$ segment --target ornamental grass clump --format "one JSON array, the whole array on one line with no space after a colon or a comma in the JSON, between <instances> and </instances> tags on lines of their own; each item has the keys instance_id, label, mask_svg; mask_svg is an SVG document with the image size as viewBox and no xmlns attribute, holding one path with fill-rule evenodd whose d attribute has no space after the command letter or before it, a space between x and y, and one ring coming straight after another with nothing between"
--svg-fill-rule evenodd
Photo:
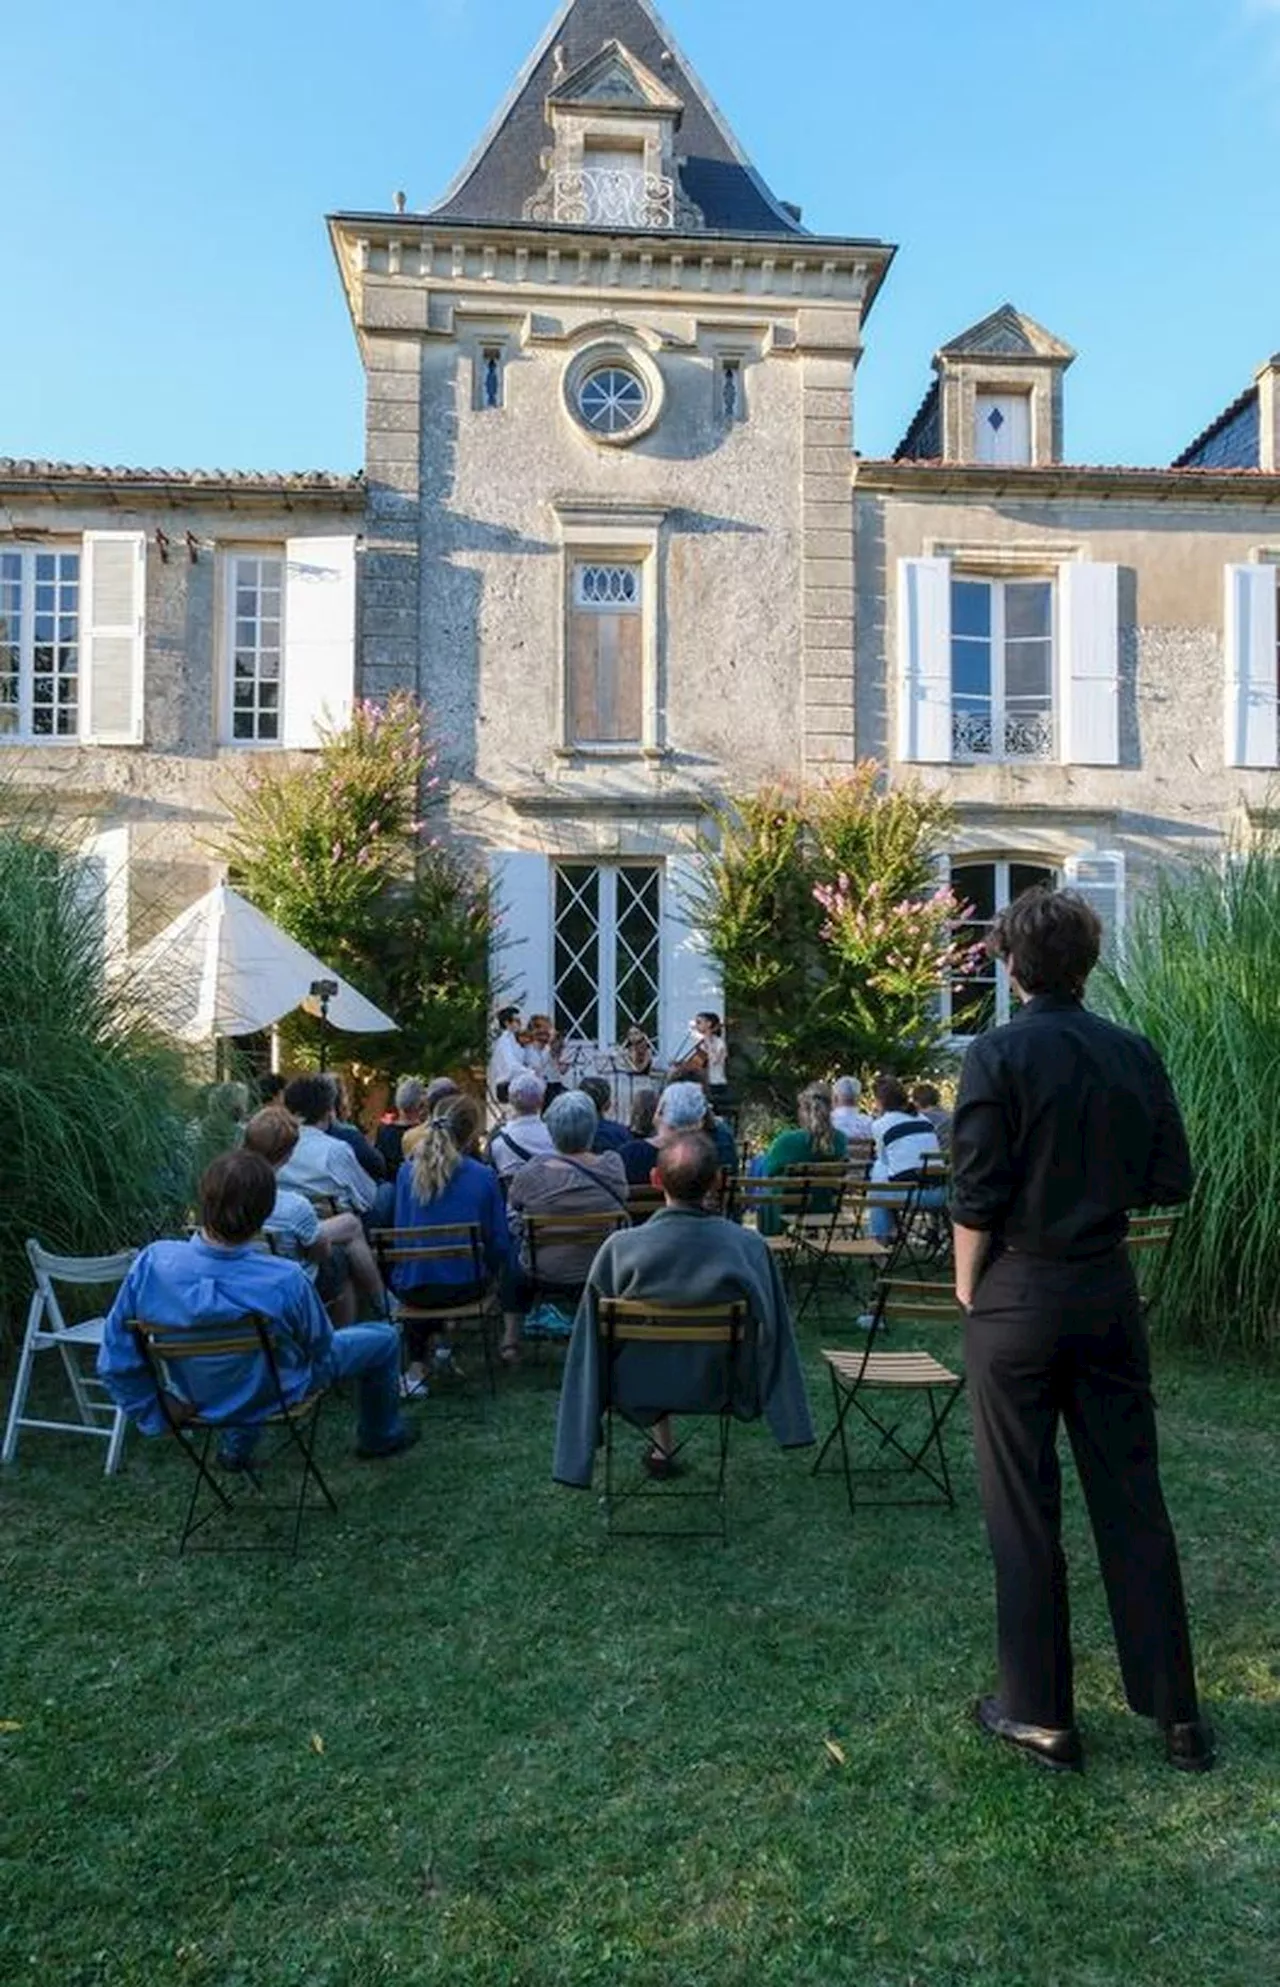
<instances>
[{"instance_id":1,"label":"ornamental grass clump","mask_svg":"<svg viewBox=\"0 0 1280 1987\"><path fill-rule=\"evenodd\" d=\"M1127 927L1123 958L1098 972L1096 997L1120 1022L1149 1036L1164 1057L1185 1118L1197 1175L1195 1192L1159 1290L1159 1328L1220 1350L1275 1356L1280 1344L1280 837L1234 854L1222 868L1199 865L1162 875L1140 899Z\"/></svg>"},{"instance_id":2,"label":"ornamental grass clump","mask_svg":"<svg viewBox=\"0 0 1280 1987\"><path fill-rule=\"evenodd\" d=\"M8 1136L4 1188L0 1196L0 1325L16 1331L31 1283L24 1243L32 1236L57 1253L102 1254L145 1243L180 1216L190 1197L191 1179L184 1119L187 1097L182 1061L139 1024L128 1008L126 985L103 975L102 906L86 888L84 870L75 857L27 825L0 824L0 1117Z\"/></svg>"}]
</instances>

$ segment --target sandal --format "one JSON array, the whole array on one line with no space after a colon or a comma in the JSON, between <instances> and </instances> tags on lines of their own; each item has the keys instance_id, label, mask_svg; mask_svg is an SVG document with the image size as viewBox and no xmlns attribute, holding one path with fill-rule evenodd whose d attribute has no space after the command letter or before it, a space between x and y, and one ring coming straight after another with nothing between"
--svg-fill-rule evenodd
<instances>
[{"instance_id":1,"label":"sandal","mask_svg":"<svg viewBox=\"0 0 1280 1987\"><path fill-rule=\"evenodd\" d=\"M401 1374L399 1384L399 1398L404 1401L425 1400L429 1398L429 1386L424 1376L412 1377L407 1372Z\"/></svg>"}]
</instances>

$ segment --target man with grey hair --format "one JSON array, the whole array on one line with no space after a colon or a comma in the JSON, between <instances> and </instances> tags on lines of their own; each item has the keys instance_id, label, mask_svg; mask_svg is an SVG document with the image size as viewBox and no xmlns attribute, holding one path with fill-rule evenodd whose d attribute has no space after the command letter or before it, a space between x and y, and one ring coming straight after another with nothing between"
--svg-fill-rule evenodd
<instances>
[{"instance_id":1,"label":"man with grey hair","mask_svg":"<svg viewBox=\"0 0 1280 1987\"><path fill-rule=\"evenodd\" d=\"M545 1083L534 1071L528 1070L513 1076L508 1087L508 1118L489 1136L488 1159L504 1187L514 1173L533 1159L551 1154L556 1149L550 1132L541 1115L545 1094Z\"/></svg>"},{"instance_id":2,"label":"man with grey hair","mask_svg":"<svg viewBox=\"0 0 1280 1987\"><path fill-rule=\"evenodd\" d=\"M842 1075L833 1084L831 1119L833 1127L842 1133L847 1140L875 1140L875 1123L871 1116L859 1108L862 1086L857 1077Z\"/></svg>"},{"instance_id":3,"label":"man with grey hair","mask_svg":"<svg viewBox=\"0 0 1280 1987\"><path fill-rule=\"evenodd\" d=\"M657 1111L655 1132L657 1144L661 1148L680 1132L704 1132L714 1143L723 1170L734 1174L739 1166L736 1142L728 1125L713 1113L704 1087L699 1081L683 1080L668 1085L662 1094Z\"/></svg>"},{"instance_id":4,"label":"man with grey hair","mask_svg":"<svg viewBox=\"0 0 1280 1987\"><path fill-rule=\"evenodd\" d=\"M394 1093L394 1117L380 1124L376 1133L375 1144L387 1168L388 1177L393 1180L403 1159L403 1143L406 1132L422 1122L428 1111L428 1090L422 1079L413 1075L400 1078Z\"/></svg>"}]
</instances>

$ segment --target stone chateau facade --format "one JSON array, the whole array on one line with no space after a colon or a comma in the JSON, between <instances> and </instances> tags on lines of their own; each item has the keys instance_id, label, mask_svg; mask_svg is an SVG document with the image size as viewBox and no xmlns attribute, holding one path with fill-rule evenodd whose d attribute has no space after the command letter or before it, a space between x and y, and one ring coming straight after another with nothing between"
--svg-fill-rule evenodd
<instances>
[{"instance_id":1,"label":"stone chateau facade","mask_svg":"<svg viewBox=\"0 0 1280 1987\"><path fill-rule=\"evenodd\" d=\"M711 807L725 791L834 772L867 755L945 789L957 807L956 883L984 918L1036 876L1067 877L1092 894L1113 930L1150 868L1185 851L1216 850L1264 814L1278 758L1277 577L1280 572L1280 358L1167 468L1074 466L1064 458L1066 345L1009 304L939 349L931 386L891 462L856 454L854 374L894 249L873 238L816 236L761 180L647 0L568 0L454 184L430 212L338 213L327 224L368 383L364 476L139 472L0 460L0 765L77 822L109 888L117 943L135 946L216 878L221 793L258 756L313 749L317 720L406 685L427 698L441 743L453 826L493 867L508 913L502 971L517 998L601 1050L636 1025L673 1050L693 1009L721 1001L686 905ZM996 979L956 994L957 1037L1007 1011Z\"/></svg>"}]
</instances>

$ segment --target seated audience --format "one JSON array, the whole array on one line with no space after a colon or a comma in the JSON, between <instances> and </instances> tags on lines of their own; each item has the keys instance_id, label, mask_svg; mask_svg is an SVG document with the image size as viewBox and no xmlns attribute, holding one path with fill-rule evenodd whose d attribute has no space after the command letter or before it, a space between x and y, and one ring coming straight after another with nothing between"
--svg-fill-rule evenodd
<instances>
[{"instance_id":1,"label":"seated audience","mask_svg":"<svg viewBox=\"0 0 1280 1987\"><path fill-rule=\"evenodd\" d=\"M925 1160L941 1160L940 1145L932 1124L915 1108L903 1084L891 1075L880 1075L873 1084L877 1108L875 1123L876 1155L870 1175L872 1182L918 1182ZM899 1209L893 1206L871 1207L868 1216L870 1232L877 1240L890 1240L898 1227ZM912 1198L913 1207L937 1209L945 1205L945 1188L926 1188Z\"/></svg>"},{"instance_id":2,"label":"seated audience","mask_svg":"<svg viewBox=\"0 0 1280 1987\"><path fill-rule=\"evenodd\" d=\"M678 1132L700 1130L710 1137L717 1150L724 1172L731 1174L737 1171L738 1157L736 1141L728 1124L716 1114L709 1100L705 1084L700 1078L692 1077L668 1084L662 1093L657 1110L656 1131L659 1146Z\"/></svg>"},{"instance_id":3,"label":"seated audience","mask_svg":"<svg viewBox=\"0 0 1280 1987\"><path fill-rule=\"evenodd\" d=\"M929 1083L919 1083L911 1091L911 1100L915 1107L934 1127L944 1157L949 1152L951 1135L952 1115L942 1107L940 1094L936 1086Z\"/></svg>"},{"instance_id":4,"label":"seated audience","mask_svg":"<svg viewBox=\"0 0 1280 1987\"><path fill-rule=\"evenodd\" d=\"M478 1301L493 1280L508 1280L512 1253L506 1214L493 1170L472 1155L482 1119L474 1099L460 1095L449 1101L405 1142L410 1148L396 1178L395 1229L425 1229L471 1224L478 1228L483 1258L479 1280L468 1273L462 1259L425 1260L396 1265L390 1281L397 1296L443 1310L455 1302L460 1308ZM405 1321L410 1358L405 1375L406 1393L424 1392L432 1329L410 1319ZM503 1347L518 1343L519 1321L514 1315L509 1321ZM451 1362L448 1345L440 1347L436 1356L446 1368Z\"/></svg>"},{"instance_id":5,"label":"seated audience","mask_svg":"<svg viewBox=\"0 0 1280 1987\"><path fill-rule=\"evenodd\" d=\"M450 1076L441 1076L431 1079L427 1086L425 1100L428 1116L432 1113L443 1103L449 1099L462 1094L460 1087Z\"/></svg>"},{"instance_id":6,"label":"seated audience","mask_svg":"<svg viewBox=\"0 0 1280 1987\"><path fill-rule=\"evenodd\" d=\"M536 1267L538 1288L576 1295L585 1282L599 1239L555 1241L537 1249L536 1265L531 1264L526 1217L626 1213L627 1179L618 1151L595 1154L593 1144L598 1118L592 1098L581 1090L567 1092L550 1106L545 1120L556 1150L552 1155L536 1158L516 1171L510 1181L508 1208L513 1236L518 1245L523 1270Z\"/></svg>"},{"instance_id":7,"label":"seated audience","mask_svg":"<svg viewBox=\"0 0 1280 1987\"><path fill-rule=\"evenodd\" d=\"M658 1152L655 1119L659 1098L658 1090L646 1086L637 1089L633 1095L629 1124L630 1138L628 1143L619 1150L629 1184L647 1186L650 1182Z\"/></svg>"},{"instance_id":8,"label":"seated audience","mask_svg":"<svg viewBox=\"0 0 1280 1987\"><path fill-rule=\"evenodd\" d=\"M293 1078L284 1090L284 1105L300 1123L299 1142L280 1174L280 1183L299 1191L314 1201L332 1203L335 1209L365 1214L373 1208L377 1192L376 1184L364 1170L347 1142L327 1136L334 1114L332 1091L324 1075L312 1075Z\"/></svg>"},{"instance_id":9,"label":"seated audience","mask_svg":"<svg viewBox=\"0 0 1280 1987\"><path fill-rule=\"evenodd\" d=\"M334 1106L334 1118L328 1128L328 1136L341 1140L350 1146L362 1168L376 1184L381 1184L387 1177L387 1167L382 1155L361 1130L349 1117L349 1105L344 1084L336 1074L327 1071L323 1079L329 1086Z\"/></svg>"},{"instance_id":10,"label":"seated audience","mask_svg":"<svg viewBox=\"0 0 1280 1987\"><path fill-rule=\"evenodd\" d=\"M312 1202L296 1190L278 1184L275 1206L263 1229L279 1256L300 1262L337 1327L350 1327L357 1319L357 1291L380 1317L385 1311L385 1295L377 1264L358 1216L349 1211L321 1218ZM268 1106L256 1113L245 1128L245 1149L260 1154L278 1175L295 1150L300 1135L296 1121L282 1106Z\"/></svg>"},{"instance_id":11,"label":"seated audience","mask_svg":"<svg viewBox=\"0 0 1280 1987\"><path fill-rule=\"evenodd\" d=\"M258 1100L259 1108L264 1108L270 1105L280 1103L287 1079L279 1071L268 1071L257 1079Z\"/></svg>"},{"instance_id":12,"label":"seated audience","mask_svg":"<svg viewBox=\"0 0 1280 1987\"><path fill-rule=\"evenodd\" d=\"M618 1152L632 1140L629 1128L607 1115L611 1107L612 1099L611 1085L602 1077L587 1077L580 1083L580 1089L591 1101L597 1113L597 1125L592 1149L597 1155L606 1152Z\"/></svg>"},{"instance_id":13,"label":"seated audience","mask_svg":"<svg viewBox=\"0 0 1280 1987\"><path fill-rule=\"evenodd\" d=\"M489 1135L488 1158L504 1189L515 1171L532 1159L552 1153L555 1148L549 1131L541 1116L545 1095L545 1086L540 1076L531 1069L513 1076L508 1088L508 1117Z\"/></svg>"},{"instance_id":14,"label":"seated audience","mask_svg":"<svg viewBox=\"0 0 1280 1987\"><path fill-rule=\"evenodd\" d=\"M406 1076L397 1083L394 1095L394 1112L378 1126L375 1136L375 1144L390 1177L394 1179L403 1158L403 1142L406 1131L422 1122L428 1111L427 1087L418 1076Z\"/></svg>"},{"instance_id":15,"label":"seated audience","mask_svg":"<svg viewBox=\"0 0 1280 1987\"><path fill-rule=\"evenodd\" d=\"M792 1448L813 1443L814 1431L791 1319L778 1266L760 1237L705 1209L719 1171L719 1154L704 1133L678 1133L661 1146L657 1167L667 1204L642 1227L608 1237L596 1257L577 1312L560 1395L553 1474L558 1482L588 1488L600 1436L600 1302L608 1296L684 1307L744 1302L749 1322L742 1352L733 1370L733 1413L745 1421L764 1415L779 1445ZM670 1413L714 1411L723 1397L724 1354L718 1347L627 1346L618 1359L613 1376L614 1399L630 1419L651 1432L646 1467L653 1476L669 1476L676 1469Z\"/></svg>"},{"instance_id":16,"label":"seated audience","mask_svg":"<svg viewBox=\"0 0 1280 1987\"><path fill-rule=\"evenodd\" d=\"M846 1075L838 1078L832 1088L833 1106L831 1112L831 1125L849 1141L859 1140L866 1141L874 1139L874 1121L871 1115L859 1108L862 1091L861 1083L856 1077Z\"/></svg>"},{"instance_id":17,"label":"seated audience","mask_svg":"<svg viewBox=\"0 0 1280 1987\"><path fill-rule=\"evenodd\" d=\"M275 1353L285 1400L293 1404L321 1387L349 1378L357 1382L357 1455L365 1459L390 1456L410 1447L419 1432L402 1422L398 1407L399 1343L397 1331L385 1324L355 1326L335 1334L317 1294L300 1267L263 1252L255 1243L272 1213L278 1186L271 1166L257 1153L236 1150L219 1156L199 1183L201 1229L188 1241L159 1241L143 1249L127 1275L106 1320L97 1370L110 1395L146 1435L162 1433L167 1423L148 1367L129 1328L133 1320L179 1329L231 1324L257 1312L280 1327ZM191 1388L183 1403L212 1422L226 1425L217 1456L223 1468L250 1468L260 1422L279 1406L265 1359L258 1357L201 1361L180 1372Z\"/></svg>"}]
</instances>

